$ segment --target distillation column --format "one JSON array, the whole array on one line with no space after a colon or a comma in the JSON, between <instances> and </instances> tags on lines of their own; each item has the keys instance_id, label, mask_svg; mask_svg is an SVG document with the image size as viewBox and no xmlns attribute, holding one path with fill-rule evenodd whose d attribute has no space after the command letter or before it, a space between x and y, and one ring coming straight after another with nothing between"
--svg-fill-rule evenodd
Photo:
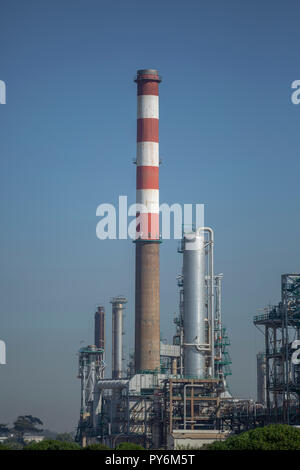
<instances>
[{"instance_id":1,"label":"distillation column","mask_svg":"<svg viewBox=\"0 0 300 470\"><path fill-rule=\"evenodd\" d=\"M104 307L100 306L99 306L96 311L94 319L95 321L95 325L94 330L95 340L94 344L95 344L97 348L100 348L104 350L105 344L105 314Z\"/></svg>"},{"instance_id":2,"label":"distillation column","mask_svg":"<svg viewBox=\"0 0 300 470\"><path fill-rule=\"evenodd\" d=\"M260 352L257 355L257 402L265 406L266 404L266 356L264 353Z\"/></svg>"},{"instance_id":3,"label":"distillation column","mask_svg":"<svg viewBox=\"0 0 300 470\"><path fill-rule=\"evenodd\" d=\"M116 297L111 300L112 306L112 378L117 379L122 378L122 374L123 344L123 314L124 306L127 302L126 298L122 297Z\"/></svg>"},{"instance_id":4,"label":"distillation column","mask_svg":"<svg viewBox=\"0 0 300 470\"><path fill-rule=\"evenodd\" d=\"M206 335L207 327L206 301L205 290L205 249L204 232L198 231L197 232L185 233L183 240L183 275L184 297L184 316L183 320L184 326L184 375L200 378L204 378L206 374L206 353L204 347L208 348Z\"/></svg>"},{"instance_id":5,"label":"distillation column","mask_svg":"<svg viewBox=\"0 0 300 470\"><path fill-rule=\"evenodd\" d=\"M160 241L159 226L159 93L159 84L161 80L156 69L138 70L135 82L137 83L137 156L136 193L137 211L136 244L135 317L135 368L136 372L144 370L160 370L160 332L159 245Z\"/></svg>"}]
</instances>

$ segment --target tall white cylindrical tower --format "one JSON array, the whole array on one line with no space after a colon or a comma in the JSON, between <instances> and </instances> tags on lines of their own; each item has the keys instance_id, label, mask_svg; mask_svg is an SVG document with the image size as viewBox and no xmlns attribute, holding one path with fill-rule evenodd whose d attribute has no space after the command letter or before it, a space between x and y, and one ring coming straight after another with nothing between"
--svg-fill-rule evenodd
<instances>
[{"instance_id":1,"label":"tall white cylindrical tower","mask_svg":"<svg viewBox=\"0 0 300 470\"><path fill-rule=\"evenodd\" d=\"M205 278L205 253L204 232L198 232L185 233L183 240L183 279L184 301L184 315L183 319L184 327L184 376L204 377L206 373L205 359L206 353L204 350L206 341L207 321Z\"/></svg>"},{"instance_id":2,"label":"tall white cylindrical tower","mask_svg":"<svg viewBox=\"0 0 300 470\"><path fill-rule=\"evenodd\" d=\"M123 346L123 314L124 306L127 302L126 298L122 297L116 297L111 300L112 306L112 378L117 379L122 378L122 374Z\"/></svg>"}]
</instances>

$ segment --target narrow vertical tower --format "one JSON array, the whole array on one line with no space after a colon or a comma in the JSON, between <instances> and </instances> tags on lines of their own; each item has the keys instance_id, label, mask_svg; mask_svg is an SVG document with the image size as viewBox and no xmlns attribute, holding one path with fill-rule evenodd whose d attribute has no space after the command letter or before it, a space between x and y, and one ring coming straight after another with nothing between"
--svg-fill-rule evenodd
<instances>
[{"instance_id":1,"label":"narrow vertical tower","mask_svg":"<svg viewBox=\"0 0 300 470\"><path fill-rule=\"evenodd\" d=\"M95 339L94 343L98 349L99 348L100 348L104 350L105 344L105 320L104 318L105 314L104 307L100 306L99 306L95 314L95 324L94 331Z\"/></svg>"},{"instance_id":2,"label":"narrow vertical tower","mask_svg":"<svg viewBox=\"0 0 300 470\"><path fill-rule=\"evenodd\" d=\"M135 365L136 373L146 370L152 371L160 369L160 331L159 246L160 241L159 228L159 84L161 80L156 70L147 69L138 71L135 81L137 85L137 178L136 195L137 209L136 260L135 320Z\"/></svg>"},{"instance_id":3,"label":"narrow vertical tower","mask_svg":"<svg viewBox=\"0 0 300 470\"><path fill-rule=\"evenodd\" d=\"M198 232L184 233L183 244L183 279L184 301L184 316L183 320L184 328L184 368L186 376L193 376L199 378L206 378L206 370L205 361L207 352L203 349L207 343L206 332L206 324L207 320L205 290L205 246L204 233Z\"/></svg>"},{"instance_id":4,"label":"narrow vertical tower","mask_svg":"<svg viewBox=\"0 0 300 470\"><path fill-rule=\"evenodd\" d=\"M127 302L127 298L118 296L120 297L115 297L111 300L112 306L112 378L117 379L122 378L123 366L122 368L123 352L123 311Z\"/></svg>"},{"instance_id":5,"label":"narrow vertical tower","mask_svg":"<svg viewBox=\"0 0 300 470\"><path fill-rule=\"evenodd\" d=\"M264 353L260 352L257 355L257 402L261 404L266 405L266 356Z\"/></svg>"}]
</instances>

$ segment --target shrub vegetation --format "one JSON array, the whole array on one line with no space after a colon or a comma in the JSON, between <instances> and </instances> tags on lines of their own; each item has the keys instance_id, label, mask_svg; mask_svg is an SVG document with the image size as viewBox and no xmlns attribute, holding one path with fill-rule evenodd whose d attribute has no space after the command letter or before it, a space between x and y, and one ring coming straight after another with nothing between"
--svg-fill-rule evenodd
<instances>
[{"instance_id":1,"label":"shrub vegetation","mask_svg":"<svg viewBox=\"0 0 300 470\"><path fill-rule=\"evenodd\" d=\"M116 450L145 450L144 447L139 444L134 443L130 442L121 442L116 448Z\"/></svg>"},{"instance_id":2,"label":"shrub vegetation","mask_svg":"<svg viewBox=\"0 0 300 470\"><path fill-rule=\"evenodd\" d=\"M261 428L258 428L242 433L238 435L229 437L224 441L211 443L202 448L204 450L300 450L300 429L288 425L276 424L272 424Z\"/></svg>"},{"instance_id":3,"label":"shrub vegetation","mask_svg":"<svg viewBox=\"0 0 300 470\"><path fill-rule=\"evenodd\" d=\"M34 442L30 443L24 447L24 450L81 450L81 448L77 443L73 442L67 442L56 440L47 439L39 442Z\"/></svg>"}]
</instances>

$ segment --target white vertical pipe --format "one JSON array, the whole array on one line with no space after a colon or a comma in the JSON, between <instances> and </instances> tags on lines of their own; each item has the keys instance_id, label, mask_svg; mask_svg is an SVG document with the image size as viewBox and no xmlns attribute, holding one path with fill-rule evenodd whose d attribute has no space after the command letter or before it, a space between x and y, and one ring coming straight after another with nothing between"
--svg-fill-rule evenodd
<instances>
[{"instance_id":1,"label":"white vertical pipe","mask_svg":"<svg viewBox=\"0 0 300 470\"><path fill-rule=\"evenodd\" d=\"M123 346L123 314L124 304L128 301L123 297L117 297L111 300L112 306L112 376L114 379L118 379L122 378L122 372Z\"/></svg>"}]
</instances>

